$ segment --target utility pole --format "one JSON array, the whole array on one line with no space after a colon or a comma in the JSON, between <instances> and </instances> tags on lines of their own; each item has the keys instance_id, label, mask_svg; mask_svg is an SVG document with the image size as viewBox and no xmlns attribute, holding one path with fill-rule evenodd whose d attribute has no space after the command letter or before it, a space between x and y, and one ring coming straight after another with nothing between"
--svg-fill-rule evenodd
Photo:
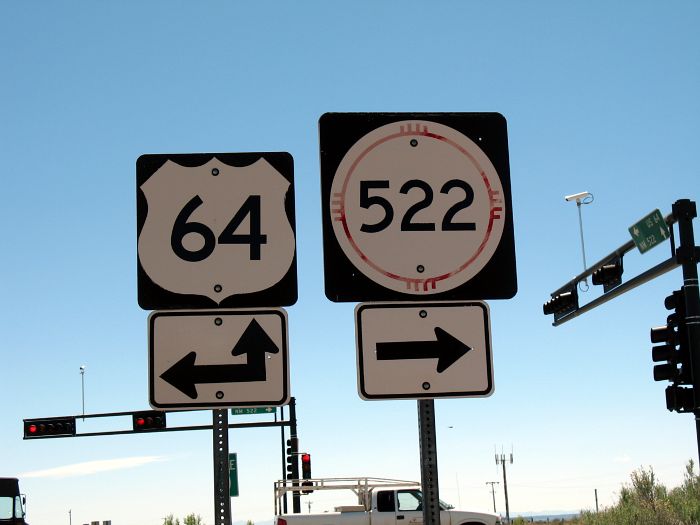
<instances>
[{"instance_id":1,"label":"utility pole","mask_svg":"<svg viewBox=\"0 0 700 525\"><path fill-rule=\"evenodd\" d=\"M311 504L314 502L310 501L307 501L308 513L311 514Z\"/></svg>"},{"instance_id":2,"label":"utility pole","mask_svg":"<svg viewBox=\"0 0 700 525\"><path fill-rule=\"evenodd\" d=\"M495 494L495 489L494 485L500 483L497 481L489 481L491 482L486 482L487 486L489 483L491 486L492 497L493 503L493 512L496 513Z\"/></svg>"},{"instance_id":3,"label":"utility pole","mask_svg":"<svg viewBox=\"0 0 700 525\"><path fill-rule=\"evenodd\" d=\"M504 490L506 511L506 523L510 524L511 522L509 514L509 505L507 487L506 464L506 455L503 453L500 454L496 453L495 456L497 466L498 464L502 465L503 471ZM513 454L511 451L509 461L511 465L513 462Z\"/></svg>"},{"instance_id":4,"label":"utility pole","mask_svg":"<svg viewBox=\"0 0 700 525\"><path fill-rule=\"evenodd\" d=\"M594 489L595 499L596 509L596 513L600 512L599 511L598 504L598 498L597 489Z\"/></svg>"}]
</instances>

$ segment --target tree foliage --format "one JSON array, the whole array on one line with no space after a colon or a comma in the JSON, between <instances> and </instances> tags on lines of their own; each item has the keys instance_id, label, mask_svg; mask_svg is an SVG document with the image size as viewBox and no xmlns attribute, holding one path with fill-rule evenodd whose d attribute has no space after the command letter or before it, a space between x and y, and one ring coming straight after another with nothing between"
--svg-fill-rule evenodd
<instances>
[{"instance_id":1,"label":"tree foliage","mask_svg":"<svg viewBox=\"0 0 700 525\"><path fill-rule=\"evenodd\" d=\"M182 525L205 525L202 520L201 516L191 513L183 518ZM180 525L180 521L178 518L174 518L173 514L170 514L164 518L163 525Z\"/></svg>"}]
</instances>

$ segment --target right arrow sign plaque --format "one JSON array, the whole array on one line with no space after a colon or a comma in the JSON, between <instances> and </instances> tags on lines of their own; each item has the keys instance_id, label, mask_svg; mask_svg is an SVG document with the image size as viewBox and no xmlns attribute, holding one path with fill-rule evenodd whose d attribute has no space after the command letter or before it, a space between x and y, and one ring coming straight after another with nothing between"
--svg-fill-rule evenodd
<instances>
[{"instance_id":1,"label":"right arrow sign plaque","mask_svg":"<svg viewBox=\"0 0 700 525\"><path fill-rule=\"evenodd\" d=\"M449 397L482 397L490 395L494 390L488 306L484 302L471 301L465 302L397 303L361 303L355 308L358 370L358 389L360 397L367 400L384 399L427 399Z\"/></svg>"}]
</instances>

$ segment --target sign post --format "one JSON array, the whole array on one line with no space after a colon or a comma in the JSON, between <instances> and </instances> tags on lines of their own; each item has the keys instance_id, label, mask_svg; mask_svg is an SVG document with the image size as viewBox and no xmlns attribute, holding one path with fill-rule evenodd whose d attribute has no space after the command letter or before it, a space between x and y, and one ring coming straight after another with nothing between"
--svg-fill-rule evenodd
<instances>
[{"instance_id":1,"label":"sign post","mask_svg":"<svg viewBox=\"0 0 700 525\"><path fill-rule=\"evenodd\" d=\"M293 160L287 152L246 153L149 154L139 157L136 164L137 200L137 247L138 303L144 310L158 310L149 315L149 402L155 409L212 408L213 421L215 518L218 525L230 524L227 408L241 406L282 405L290 401L286 312L279 307L293 305L297 299L297 288ZM230 310L230 308L277 307L271 311Z\"/></svg>"},{"instance_id":2,"label":"sign post","mask_svg":"<svg viewBox=\"0 0 700 525\"><path fill-rule=\"evenodd\" d=\"M230 498L229 494L230 490L229 486L228 459L229 450L228 437L228 422L227 411L222 409L212 410L213 418L213 453L215 525L230 525L231 521Z\"/></svg>"},{"instance_id":3,"label":"sign post","mask_svg":"<svg viewBox=\"0 0 700 525\"><path fill-rule=\"evenodd\" d=\"M356 307L358 393L364 399L418 399L424 525L437 525L440 520L433 398L490 396L493 386L488 309L485 303L457 304L439 302L513 298L517 290L506 122L498 113L327 113L319 120L321 159L325 294L333 302L393 301L387 304L367 303ZM409 303L430 300L431 304Z\"/></svg>"}]
</instances>

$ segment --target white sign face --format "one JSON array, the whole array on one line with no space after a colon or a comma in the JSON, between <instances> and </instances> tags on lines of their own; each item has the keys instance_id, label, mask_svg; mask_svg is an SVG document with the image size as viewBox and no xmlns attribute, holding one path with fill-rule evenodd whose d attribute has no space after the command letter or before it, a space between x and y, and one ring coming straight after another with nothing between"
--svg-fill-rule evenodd
<instances>
[{"instance_id":1,"label":"white sign face","mask_svg":"<svg viewBox=\"0 0 700 525\"><path fill-rule=\"evenodd\" d=\"M501 182L493 164L475 142L453 128L430 121L411 120L387 124L366 134L347 153L337 169L331 188L330 211L336 237L344 252L356 268L373 281L395 291L419 295L442 293L466 283L487 264L498 247L503 233L506 213Z\"/></svg>"},{"instance_id":2,"label":"white sign face","mask_svg":"<svg viewBox=\"0 0 700 525\"><path fill-rule=\"evenodd\" d=\"M156 285L175 294L205 296L219 304L231 296L254 293L271 288L287 274L295 258L295 235L285 210L285 199L291 183L263 158L248 166L240 167L229 166L215 158L198 167L186 167L168 160L140 186L147 200L148 213L138 239L138 257L143 270Z\"/></svg>"},{"instance_id":3,"label":"white sign face","mask_svg":"<svg viewBox=\"0 0 700 525\"><path fill-rule=\"evenodd\" d=\"M149 317L149 398L152 408L163 409L216 408L266 405L277 406L287 404L290 398L289 382L287 316L283 308L256 310L174 311L155 311Z\"/></svg>"},{"instance_id":4,"label":"white sign face","mask_svg":"<svg viewBox=\"0 0 700 525\"><path fill-rule=\"evenodd\" d=\"M424 399L448 397L482 397L490 395L494 389L488 305L482 302L466 302L412 303L362 303L355 308L358 370L358 393L364 399Z\"/></svg>"}]
</instances>

